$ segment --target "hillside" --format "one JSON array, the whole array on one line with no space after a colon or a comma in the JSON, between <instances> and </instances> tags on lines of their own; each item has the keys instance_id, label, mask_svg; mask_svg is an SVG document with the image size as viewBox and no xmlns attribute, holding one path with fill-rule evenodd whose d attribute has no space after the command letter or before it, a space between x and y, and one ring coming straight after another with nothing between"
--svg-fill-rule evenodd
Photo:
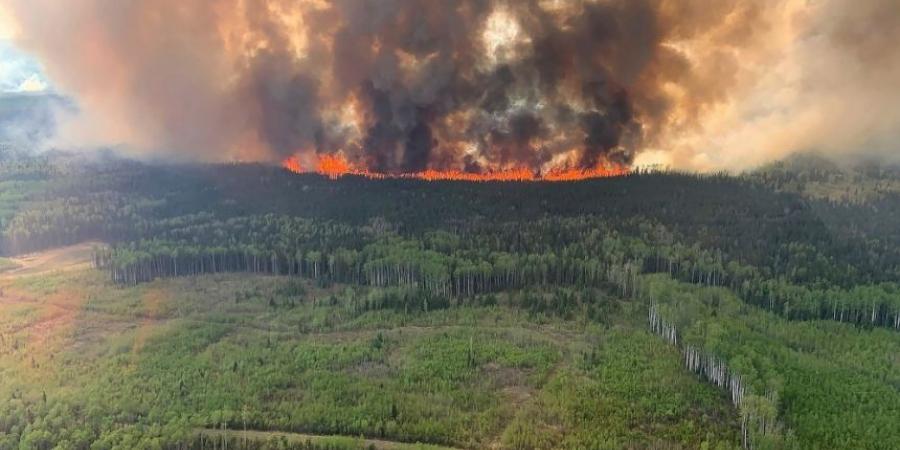
<instances>
[{"instance_id":1,"label":"hillside","mask_svg":"<svg viewBox=\"0 0 900 450\"><path fill-rule=\"evenodd\" d=\"M263 165L158 165L99 155L48 154L40 157L6 154L0 161L0 252L20 267L0 276L0 352L4 376L0 389L0 448L174 448L230 444L253 448L356 448L414 443L467 448L890 448L900 415L900 297L892 185L898 181L890 170L852 172L876 193L859 201L818 194L844 190L845 177L823 162L790 162L740 176L656 172L570 183L506 182L477 183L347 177L334 180ZM58 247L92 241L76 253Z\"/></svg>"},{"instance_id":2,"label":"hillside","mask_svg":"<svg viewBox=\"0 0 900 450\"><path fill-rule=\"evenodd\" d=\"M89 271L21 278L3 286L3 366L17 377L4 378L3 393L10 399L0 420L9 431L2 446L18 436L29 448L52 442L67 442L76 448L92 443L92 448L133 448L158 443L194 442L193 427L303 432L312 435L340 435L473 448L500 446L505 448L554 442L574 447L597 445L616 447L657 443L697 447L702 442L736 442L737 418L713 387L705 385L681 369L677 352L645 331L637 306L610 299L594 303L610 311L597 323L575 314L511 307L518 299L483 297L454 304L425 307L398 303L411 294L397 289L368 289L336 285L325 288L284 278L225 275L155 282L128 289L111 288L100 272ZM568 292L549 289L542 297L550 299Z\"/></svg>"}]
</instances>

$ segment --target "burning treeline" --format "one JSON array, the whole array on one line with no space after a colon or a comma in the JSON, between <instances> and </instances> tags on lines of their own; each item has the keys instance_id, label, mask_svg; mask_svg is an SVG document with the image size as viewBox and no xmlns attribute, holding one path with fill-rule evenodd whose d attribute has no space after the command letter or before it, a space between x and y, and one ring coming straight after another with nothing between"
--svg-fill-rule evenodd
<instances>
[{"instance_id":1,"label":"burning treeline","mask_svg":"<svg viewBox=\"0 0 900 450\"><path fill-rule=\"evenodd\" d=\"M324 71L303 72L291 80L289 90L279 92L279 104L285 93L295 96L286 108L275 108L273 116L287 112L300 119L266 130L266 145L279 154L290 154L284 165L295 172L310 168L333 177L349 172L374 176L411 176L427 179L489 180L576 179L625 173L644 134L643 120L653 120L645 106L640 106L641 118L629 90L641 83L659 47L659 19L656 9L642 2L580 3L463 1L459 2L352 2L318 10L310 5L306 16L323 18L306 29L320 37ZM298 123L308 125L298 133Z\"/></svg>"},{"instance_id":2,"label":"burning treeline","mask_svg":"<svg viewBox=\"0 0 900 450\"><path fill-rule=\"evenodd\" d=\"M321 154L333 155L367 171L390 174L445 170L473 173L524 170L539 174L555 170L619 170L630 165L636 151L670 125L675 109L686 107L672 93L704 102L716 88L696 82L685 55L670 43L709 36L727 16L747 14L754 9L736 1L716 2L716 6L649 0L570 1L534 0L499 1L349 0L340 1L225 0L216 2L73 0L63 9L54 1L21 2L9 0L26 32L52 22L58 29L30 43L43 56L51 72L86 102L119 112L127 120L144 122L121 124L123 140L142 140L149 146L201 153L204 159L242 158L280 160L293 156L305 166L315 166Z\"/></svg>"},{"instance_id":3,"label":"burning treeline","mask_svg":"<svg viewBox=\"0 0 900 450\"><path fill-rule=\"evenodd\" d=\"M355 166L340 155L324 154L318 156L314 167L303 166L295 155L287 158L282 162L282 167L294 173L317 173L332 179L336 179L346 175L360 176L374 179L397 178L419 179L429 181L466 181L473 182L496 181L547 181L558 182L622 176L632 173L630 169L621 165L607 166L598 165L597 167L583 169L579 168L556 168L540 173L526 167L506 169L491 169L479 171L464 171L456 169L429 169L413 172L389 173L373 171Z\"/></svg>"},{"instance_id":4,"label":"burning treeline","mask_svg":"<svg viewBox=\"0 0 900 450\"><path fill-rule=\"evenodd\" d=\"M536 2L396 2L392 5L353 3L338 8L336 26L321 33L332 40L319 44L328 49L325 75L309 81L307 73L298 78L297 105L310 97L325 108L296 111L315 124L300 135L293 128L268 130L266 144L278 153L289 153L301 167L312 166L325 173L414 174L424 178L487 179L525 179L557 173L613 174L627 167L643 134L627 86L636 83L639 73L628 73L631 64L644 65L645 61L633 61L624 35L645 27L652 34L656 18L648 5L591 3L561 8ZM651 50L635 48L635 55Z\"/></svg>"},{"instance_id":5,"label":"burning treeline","mask_svg":"<svg viewBox=\"0 0 900 450\"><path fill-rule=\"evenodd\" d=\"M746 122L743 115L766 113L756 105L747 114L730 105L738 87L750 84L774 49L793 38L780 36L784 23L803 23L792 11L807 8L802 0L719 1L691 0L224 0L203 3L178 0L68 0L63 8L56 0L0 0L10 8L22 31L21 45L42 58L52 79L88 110L102 114L105 137L134 146L200 160L246 159L290 162L310 171L323 163L343 161L351 171L385 174L443 173L486 174L513 173L541 177L563 174L617 173L628 168L643 149L668 152L685 161L683 146L696 153L714 147L716 140L684 138L691 130L721 136L712 124L731 130L730 122L706 120L712 115ZM827 0L822 11L845 7ZM758 148L745 137L732 143ZM754 139L768 135L739 128ZM799 138L790 145L806 145Z\"/></svg>"}]
</instances>

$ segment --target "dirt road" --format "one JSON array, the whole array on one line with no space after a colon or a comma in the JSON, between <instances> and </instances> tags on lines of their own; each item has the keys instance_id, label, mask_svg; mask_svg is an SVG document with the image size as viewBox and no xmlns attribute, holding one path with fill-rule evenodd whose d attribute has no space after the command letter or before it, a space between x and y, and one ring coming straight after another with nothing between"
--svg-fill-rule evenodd
<instances>
[{"instance_id":1,"label":"dirt road","mask_svg":"<svg viewBox=\"0 0 900 450\"><path fill-rule=\"evenodd\" d=\"M93 247L100 244L96 242L86 242L70 246L56 248L9 259L19 267L0 273L0 279L9 279L24 276L41 274L51 272L77 270L90 267L91 261L91 255Z\"/></svg>"}]
</instances>

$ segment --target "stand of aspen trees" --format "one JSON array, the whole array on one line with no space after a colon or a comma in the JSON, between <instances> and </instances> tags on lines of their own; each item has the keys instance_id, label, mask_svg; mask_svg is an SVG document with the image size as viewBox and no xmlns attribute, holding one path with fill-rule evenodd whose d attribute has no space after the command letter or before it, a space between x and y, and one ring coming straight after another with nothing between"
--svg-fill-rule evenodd
<instances>
[{"instance_id":1,"label":"stand of aspen trees","mask_svg":"<svg viewBox=\"0 0 900 450\"><path fill-rule=\"evenodd\" d=\"M661 225L649 226L639 223L629 235L615 230L611 223L592 217L555 218L535 221L457 226L455 230L435 230L402 236L385 226L355 226L334 222L275 215L255 216L210 223L211 217L202 215L157 223L149 239L125 242L97 250L96 265L109 270L112 281L122 284L135 284L159 278L228 272L241 272L308 277L316 280L376 286L418 286L435 295L465 296L535 285L598 286L613 281L625 297L634 286L618 279L633 279L637 274L666 273L676 280L698 285L729 288L745 301L793 320L831 320L859 325L900 329L900 285L889 282L862 284L846 287L796 283L783 274L772 274L758 267L731 259L723 252L680 243Z\"/></svg>"},{"instance_id":2,"label":"stand of aspen trees","mask_svg":"<svg viewBox=\"0 0 900 450\"><path fill-rule=\"evenodd\" d=\"M679 349L682 354L685 367L691 372L696 374L706 381L728 392L732 403L739 411L741 418L742 447L753 450L753 436L764 436L768 433L781 432L782 426L777 420L777 411L778 397L776 392L768 392L762 397L753 394L752 390L746 385L742 376L729 368L726 363L709 352L690 344L679 345L677 328L660 315L659 305L651 302L648 313L648 319L650 331L660 336L669 344Z\"/></svg>"}]
</instances>

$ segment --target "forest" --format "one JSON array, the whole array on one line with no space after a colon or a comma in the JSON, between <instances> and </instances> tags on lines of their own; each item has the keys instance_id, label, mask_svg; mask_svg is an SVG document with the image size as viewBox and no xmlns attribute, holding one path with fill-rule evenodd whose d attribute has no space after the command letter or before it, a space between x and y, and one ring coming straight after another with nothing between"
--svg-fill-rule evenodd
<instances>
[{"instance_id":1,"label":"forest","mask_svg":"<svg viewBox=\"0 0 900 450\"><path fill-rule=\"evenodd\" d=\"M0 257L0 358L0 449L237 448L389 448L385 442L417 448L603 448L890 449L900 442L900 205L900 169L875 165L841 166L817 156L802 155L741 174L699 174L660 170L568 183L430 181L411 179L328 178L260 164L160 164L123 159L110 153L32 155L0 151ZM3 267L15 268L16 257L75 244L89 245L84 269L2 279ZM57 299L47 320L39 299ZM63 317L67 326L34 340ZM27 381L37 373L48 380L38 387Z\"/></svg>"}]
</instances>

